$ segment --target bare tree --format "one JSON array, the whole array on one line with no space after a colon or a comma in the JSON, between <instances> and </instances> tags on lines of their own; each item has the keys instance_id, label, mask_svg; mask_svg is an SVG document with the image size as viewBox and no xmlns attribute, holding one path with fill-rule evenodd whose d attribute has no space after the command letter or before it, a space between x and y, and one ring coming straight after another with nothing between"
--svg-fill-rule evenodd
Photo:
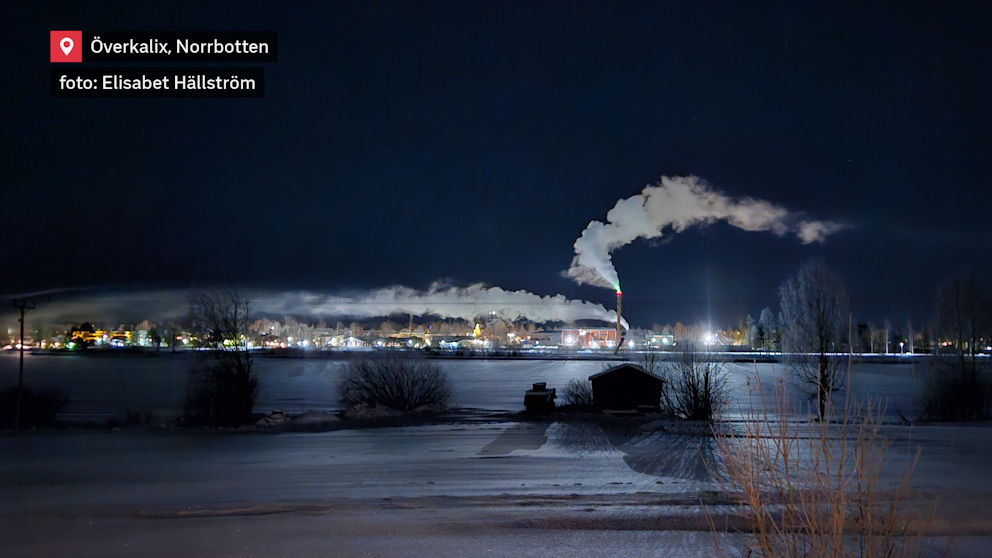
<instances>
[{"instance_id":1,"label":"bare tree","mask_svg":"<svg viewBox=\"0 0 992 558\"><path fill-rule=\"evenodd\" d=\"M727 399L727 384L726 373L722 362L715 360L712 356L699 353L695 340L685 339L678 343L678 350L674 361L660 364L661 375L665 381L662 392L662 406L668 413L689 420L710 420L720 413Z\"/></svg>"},{"instance_id":2,"label":"bare tree","mask_svg":"<svg viewBox=\"0 0 992 558\"><path fill-rule=\"evenodd\" d=\"M831 353L839 350L847 324L849 309L848 299L842 279L820 259L812 259L803 263L795 275L789 277L780 287L780 301L782 313L781 327L783 351L787 352L791 367L799 383L812 389L817 398L819 418L823 419L830 394L841 387L845 379L841 359L829 357Z\"/></svg>"},{"instance_id":3,"label":"bare tree","mask_svg":"<svg viewBox=\"0 0 992 558\"><path fill-rule=\"evenodd\" d=\"M192 374L185 407L185 422L187 426L238 426L250 422L258 388L258 381L253 371L254 359L249 349L249 342L254 336L251 318L253 304L247 293L234 289L220 289L190 293L189 298L189 317L203 334L205 343L211 350L200 354Z\"/></svg>"},{"instance_id":4,"label":"bare tree","mask_svg":"<svg viewBox=\"0 0 992 558\"><path fill-rule=\"evenodd\" d=\"M980 351L979 342L988 332L990 308L981 291L975 282L974 277L969 277L966 281L953 280L939 292L937 316L939 326L944 334L950 338L958 359L963 362L967 359L974 360Z\"/></svg>"},{"instance_id":5,"label":"bare tree","mask_svg":"<svg viewBox=\"0 0 992 558\"><path fill-rule=\"evenodd\" d=\"M972 277L965 281L954 280L939 291L936 320L939 334L951 343L944 354L935 355L931 363L929 376L925 382L921 400L924 417L933 420L951 421L958 420L984 420L992 416L992 367L985 358L979 358L981 340L990 334L992 310Z\"/></svg>"},{"instance_id":6,"label":"bare tree","mask_svg":"<svg viewBox=\"0 0 992 558\"><path fill-rule=\"evenodd\" d=\"M248 294L236 289L218 289L192 292L189 296L189 318L206 333L208 345L214 348L246 348L252 324L250 318L254 306Z\"/></svg>"},{"instance_id":7,"label":"bare tree","mask_svg":"<svg viewBox=\"0 0 992 558\"><path fill-rule=\"evenodd\" d=\"M872 344L870 337L869 328L868 324L861 322L855 326L854 334L854 338L852 341L852 350L856 349L857 352L862 353L868 353Z\"/></svg>"},{"instance_id":8,"label":"bare tree","mask_svg":"<svg viewBox=\"0 0 992 558\"><path fill-rule=\"evenodd\" d=\"M768 306L761 311L759 318L759 336L762 348L766 351L770 349L776 328L776 319L772 310Z\"/></svg>"}]
</instances>

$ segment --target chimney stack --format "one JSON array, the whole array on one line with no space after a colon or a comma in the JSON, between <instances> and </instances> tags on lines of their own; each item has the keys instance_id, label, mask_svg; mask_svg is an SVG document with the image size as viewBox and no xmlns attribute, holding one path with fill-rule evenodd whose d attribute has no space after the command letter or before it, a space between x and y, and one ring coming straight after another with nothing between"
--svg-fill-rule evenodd
<instances>
[{"instance_id":1,"label":"chimney stack","mask_svg":"<svg viewBox=\"0 0 992 558\"><path fill-rule=\"evenodd\" d=\"M617 315L616 330L616 342L618 345L618 347L621 342L622 332L621 320L622 304L622 291L618 289L616 291L616 311Z\"/></svg>"}]
</instances>

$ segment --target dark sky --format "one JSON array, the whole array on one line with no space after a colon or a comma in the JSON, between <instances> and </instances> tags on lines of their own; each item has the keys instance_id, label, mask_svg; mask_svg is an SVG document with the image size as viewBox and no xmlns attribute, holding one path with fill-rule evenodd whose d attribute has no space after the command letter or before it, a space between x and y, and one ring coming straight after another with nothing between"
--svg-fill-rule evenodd
<instances>
[{"instance_id":1,"label":"dark sky","mask_svg":"<svg viewBox=\"0 0 992 558\"><path fill-rule=\"evenodd\" d=\"M853 224L820 246L719 225L685 232L661 245L639 241L614 254L626 292L625 311L635 325L705 319L731 321L776 303L778 285L807 256L821 255L844 276L858 318L926 318L938 283L971 272L988 280L992 245L989 223L992 119L991 9L982 2L455 2L249 2L209 3L141 2L8 3L0 9L4 18L0 179L5 240L0 247L0 293L13 293L60 287L166 288L227 283L275 289L359 289L401 284L422 288L438 278L611 302L610 291L575 285L558 274L572 261L572 244L585 225L662 175L696 174L729 195L762 197L809 216ZM52 99L49 95L48 30L274 30L279 32L279 63L266 64L265 99Z\"/></svg>"}]
</instances>

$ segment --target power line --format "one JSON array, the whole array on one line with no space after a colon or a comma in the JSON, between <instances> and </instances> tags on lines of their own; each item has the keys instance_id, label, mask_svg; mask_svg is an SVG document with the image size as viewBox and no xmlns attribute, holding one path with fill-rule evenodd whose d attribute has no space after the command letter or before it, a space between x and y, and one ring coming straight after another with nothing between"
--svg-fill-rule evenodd
<instances>
[{"instance_id":1,"label":"power line","mask_svg":"<svg viewBox=\"0 0 992 558\"><path fill-rule=\"evenodd\" d=\"M12 306L19 309L20 313L19 362L19 376L15 420L15 433L19 430L21 414L22 400L24 389L24 377L23 373L24 355L24 330L25 314L27 310L35 309L35 304L34 299L24 298L16 298L12 300Z\"/></svg>"}]
</instances>

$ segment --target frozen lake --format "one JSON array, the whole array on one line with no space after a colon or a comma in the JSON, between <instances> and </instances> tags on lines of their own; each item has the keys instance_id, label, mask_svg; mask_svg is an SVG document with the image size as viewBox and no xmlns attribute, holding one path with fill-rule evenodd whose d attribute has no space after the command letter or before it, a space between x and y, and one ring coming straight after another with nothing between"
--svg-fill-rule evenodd
<instances>
[{"instance_id":1,"label":"frozen lake","mask_svg":"<svg viewBox=\"0 0 992 558\"><path fill-rule=\"evenodd\" d=\"M65 390L71 399L62 416L69 419L102 420L115 416L123 419L127 410L154 413L159 416L177 416L185 397L189 369L194 361L194 353L163 353L155 356L117 354L76 356L49 356L25 355L25 382L30 387L54 386ZM587 377L614 363L584 360L515 360L441 359L437 363L451 376L455 405L465 408L498 411L521 411L524 392L535 382L546 381L550 387L561 387L570 379ZM340 409L337 382L346 360L319 358L257 358L260 387L256 411L263 412L280 409L290 414L298 414L308 410L331 411ZM859 395L870 394L887 398L889 415L900 411L907 416L915 416L918 375L925 363L918 359L904 364L855 364L852 371L852 391ZM758 371L768 397L775 377L788 374L783 365L763 364L726 364L731 387L730 413L750 407L749 396L757 404L757 395L746 383ZM0 386L17 384L17 355L8 352L0 355Z\"/></svg>"},{"instance_id":2,"label":"frozen lake","mask_svg":"<svg viewBox=\"0 0 992 558\"><path fill-rule=\"evenodd\" d=\"M307 433L238 435L131 427L115 432L104 430L0 438L0 536L7 554L17 556L168 556L177 555L266 556L607 556L712 556L713 540L700 500L718 513L727 507L710 482L705 462L713 459L713 439L696 433L625 426L622 421L560 422L550 421L445 424ZM915 428L890 425L895 475L920 446L922 451L913 486L940 495L944 519L937 534L956 535L958 549L952 556L984 556L992 524L986 505L992 493L987 471L992 462L992 430L983 426L927 426ZM69 417L99 419L133 409L175 415L183 400L191 354L153 356L27 356L24 376L30 386L59 386L71 394ZM593 361L438 360L452 378L456 405L496 411L520 411L524 391L538 380L554 386L601 371L605 363ZM280 408L288 412L338 409L336 381L344 364L341 360L268 358L258 360L261 391L257 410ZM855 396L871 394L888 398L890 412L912 413L919 373L912 364L855 365L851 383ZM785 370L782 366L729 364L733 410L757 396L748 380L758 373L767 394ZM0 384L16 383L17 355L0 356Z\"/></svg>"}]
</instances>

